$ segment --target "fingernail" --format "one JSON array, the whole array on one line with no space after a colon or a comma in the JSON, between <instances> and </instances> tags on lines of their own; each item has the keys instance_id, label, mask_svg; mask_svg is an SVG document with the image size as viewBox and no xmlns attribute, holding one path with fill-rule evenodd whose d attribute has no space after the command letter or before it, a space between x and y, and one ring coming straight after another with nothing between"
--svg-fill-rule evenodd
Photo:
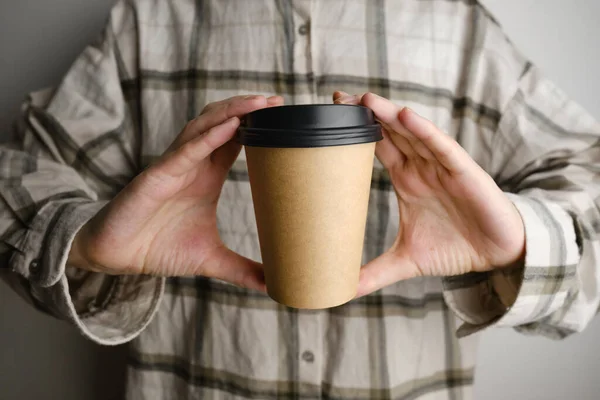
<instances>
[{"instance_id":1,"label":"fingernail","mask_svg":"<svg viewBox=\"0 0 600 400\"><path fill-rule=\"evenodd\" d=\"M228 119L225 123L225 124L229 124L233 125L237 124L239 120L238 117L232 117Z\"/></svg>"},{"instance_id":2,"label":"fingernail","mask_svg":"<svg viewBox=\"0 0 600 400\"><path fill-rule=\"evenodd\" d=\"M339 97L336 101L336 102L344 104L352 101L357 97L355 96L346 94L346 95Z\"/></svg>"},{"instance_id":3,"label":"fingernail","mask_svg":"<svg viewBox=\"0 0 600 400\"><path fill-rule=\"evenodd\" d=\"M414 110L408 107L404 107L401 111L399 115L401 123L405 125L410 125L414 129L419 129L419 127L424 127L429 121L428 119L422 116Z\"/></svg>"},{"instance_id":4,"label":"fingernail","mask_svg":"<svg viewBox=\"0 0 600 400\"><path fill-rule=\"evenodd\" d=\"M405 107L400 111L403 111L409 114L411 114L416 116L421 117L420 115L411 108L409 107Z\"/></svg>"},{"instance_id":5,"label":"fingernail","mask_svg":"<svg viewBox=\"0 0 600 400\"><path fill-rule=\"evenodd\" d=\"M276 103L281 99L281 96L271 96L267 98L267 101L269 104Z\"/></svg>"},{"instance_id":6,"label":"fingernail","mask_svg":"<svg viewBox=\"0 0 600 400\"><path fill-rule=\"evenodd\" d=\"M245 100L250 100L257 99L263 96L257 95L248 95L243 98Z\"/></svg>"},{"instance_id":7,"label":"fingernail","mask_svg":"<svg viewBox=\"0 0 600 400\"><path fill-rule=\"evenodd\" d=\"M404 107L402 111L406 114L407 117L412 118L417 121L421 122L427 120L418 113L414 110L408 107Z\"/></svg>"}]
</instances>

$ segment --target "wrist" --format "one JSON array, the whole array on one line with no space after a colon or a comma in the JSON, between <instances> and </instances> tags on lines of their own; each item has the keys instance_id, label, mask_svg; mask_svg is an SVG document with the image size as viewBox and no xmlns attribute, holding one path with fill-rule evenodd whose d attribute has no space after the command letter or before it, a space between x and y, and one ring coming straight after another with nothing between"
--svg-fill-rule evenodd
<instances>
[{"instance_id":1,"label":"wrist","mask_svg":"<svg viewBox=\"0 0 600 400\"><path fill-rule=\"evenodd\" d=\"M524 265L526 253L526 236L525 223L516 205L511 200L510 205L512 208L512 216L510 217L510 221L505 228L510 232L508 244L505 248L506 249L502 256L497 259L498 262L492 265L492 269L503 268L512 268Z\"/></svg>"},{"instance_id":2,"label":"wrist","mask_svg":"<svg viewBox=\"0 0 600 400\"><path fill-rule=\"evenodd\" d=\"M93 268L93 263L91 263L86 255L87 253L86 239L87 235L87 222L78 230L74 237L69 250L67 261L67 265L77 268L90 271L97 271L97 268Z\"/></svg>"}]
</instances>

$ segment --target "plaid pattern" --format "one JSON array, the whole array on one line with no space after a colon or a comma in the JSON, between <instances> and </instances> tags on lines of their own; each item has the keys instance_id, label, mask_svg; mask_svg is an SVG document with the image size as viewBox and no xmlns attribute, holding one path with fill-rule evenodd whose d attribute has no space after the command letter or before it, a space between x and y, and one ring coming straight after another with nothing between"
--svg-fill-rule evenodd
<instances>
[{"instance_id":1,"label":"plaid pattern","mask_svg":"<svg viewBox=\"0 0 600 400\"><path fill-rule=\"evenodd\" d=\"M102 36L78 58L58 88L32 94L19 121L19 141L0 149L0 254L4 261L3 277L37 307L74 323L85 335L101 344L116 344L132 340L128 392L129 399L227 398L470 399L477 335L467 335L490 325L512 326L523 332L559 337L582 330L596 312L599 300L599 198L600 126L552 84L512 46L491 16L474 0L229 0L119 1ZM332 310L300 311L279 306L264 295L208 279L109 276L77 270L64 265L74 233L144 167L161 154L181 129L207 103L242 93L282 94L288 104L329 102L332 91L340 89L352 93L372 91L419 111L456 139L508 194L523 217L527 238L526 264L498 271L440 279L420 278L399 283ZM218 208L219 229L226 244L242 254L259 260L259 248L243 152L228 176ZM396 200L385 170L376 162L372 182L364 258L365 262L382 253L395 239L399 218Z\"/></svg>"}]
</instances>

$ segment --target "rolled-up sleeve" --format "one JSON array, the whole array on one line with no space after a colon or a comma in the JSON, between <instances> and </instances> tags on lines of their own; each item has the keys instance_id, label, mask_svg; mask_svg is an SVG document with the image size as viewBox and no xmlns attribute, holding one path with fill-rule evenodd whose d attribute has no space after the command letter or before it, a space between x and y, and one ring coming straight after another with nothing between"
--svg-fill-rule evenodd
<instances>
[{"instance_id":1,"label":"rolled-up sleeve","mask_svg":"<svg viewBox=\"0 0 600 400\"><path fill-rule=\"evenodd\" d=\"M542 75L536 67L528 66L518 83L514 94L504 110L493 139L494 155L489 172L511 200L521 215L525 227L526 249L525 258L515 265L488 272L444 279L445 299L449 305L466 323L459 330L459 335L466 335L489 325L514 327L521 332L561 338L584 329L596 313L600 302L600 242L598 236L600 225L600 125L585 111Z\"/></svg>"},{"instance_id":2,"label":"rolled-up sleeve","mask_svg":"<svg viewBox=\"0 0 600 400\"><path fill-rule=\"evenodd\" d=\"M121 81L134 79L137 69L134 14L125 2L120 2L113 9L109 23L97 41L84 50L56 89L33 93L24 105L17 125L16 140L0 147L0 256L3 260L1 277L29 302L46 312L73 323L89 338L101 344L119 344L132 339L151 321L163 291L164 279L145 276L113 276L80 270L68 265L68 256L71 244L78 230L136 175L139 169L139 128L135 112L139 98L124 91Z\"/></svg>"}]
</instances>

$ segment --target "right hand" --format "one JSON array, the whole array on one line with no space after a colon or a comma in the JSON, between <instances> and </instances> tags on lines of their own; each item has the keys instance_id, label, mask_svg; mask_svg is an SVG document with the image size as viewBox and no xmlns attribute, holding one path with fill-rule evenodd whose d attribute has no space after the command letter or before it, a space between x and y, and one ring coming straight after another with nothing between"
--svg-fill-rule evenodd
<instances>
[{"instance_id":1,"label":"right hand","mask_svg":"<svg viewBox=\"0 0 600 400\"><path fill-rule=\"evenodd\" d=\"M68 263L79 268L111 274L147 274L161 276L192 276L199 275L223 280L238 286L265 291L262 266L228 249L219 238L216 213L218 199L228 172L242 147L232 140L239 125L241 116L258 109L284 104L282 97L239 96L207 105L198 117L190 121L159 160L140 174L78 232L71 247Z\"/></svg>"}]
</instances>

